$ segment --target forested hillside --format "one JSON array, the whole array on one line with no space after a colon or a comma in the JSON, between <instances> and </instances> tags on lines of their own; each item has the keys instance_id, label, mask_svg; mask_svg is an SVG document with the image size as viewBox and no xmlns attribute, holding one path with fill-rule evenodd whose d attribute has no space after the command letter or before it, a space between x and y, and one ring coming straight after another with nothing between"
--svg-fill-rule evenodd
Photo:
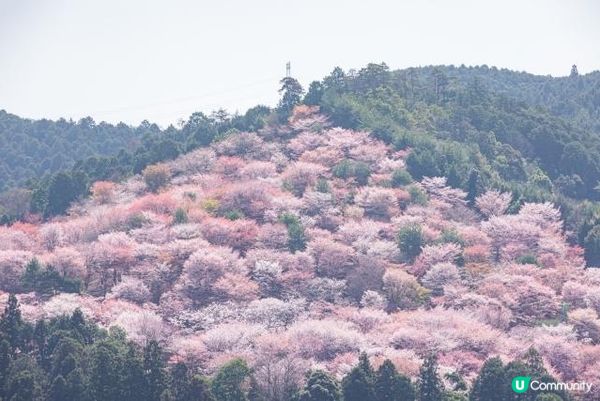
<instances>
[{"instance_id":1,"label":"forested hillside","mask_svg":"<svg viewBox=\"0 0 600 401\"><path fill-rule=\"evenodd\" d=\"M0 180L6 188L10 188L36 169L34 177L24 189L12 189L0 195L0 218L4 223L33 214L47 217L64 213L73 201L88 196L91 183L98 180L119 180L140 171L149 164L174 158L182 152L205 146L231 130L254 131L275 118L286 118L295 103L318 104L337 126L371 131L375 137L402 149L412 149L406 168L417 179L427 176L446 176L450 186L468 191L470 203L478 193L491 188L513 192L512 211L525 201L551 201L558 205L565 221L569 239L588 248L597 242L600 248L600 227L590 235L600 219L600 209L596 202L600 196L596 189L600 178L600 72L578 75L575 65L569 76L556 78L487 67L442 66L390 71L385 64L371 64L364 68L346 72L337 68L321 81L311 83L306 94L295 79L284 80L284 98L278 110L272 111L263 106L252 108L244 115L230 115L222 109L208 116L197 112L179 129L171 127L164 131L146 123L135 129L122 125L95 124L88 118L77 124L25 121L4 113L2 118L18 128L2 132L31 132L20 141L7 141L10 157L3 159L8 180ZM101 145L101 149L114 151L104 158L101 151L85 160L88 150L75 152L82 158L73 167L58 175L38 166L59 165L44 157L28 158L32 133L47 138L53 137L52 130L64 125L67 129L59 131L58 137L91 131L85 138L115 137L115 141L127 142L136 139L140 144L118 154L118 146ZM69 158L69 153L57 152L54 144L52 157L60 161ZM600 264L600 255L590 251L586 256L593 264ZM83 146L87 141L75 141L75 146Z\"/></svg>"},{"instance_id":2,"label":"forested hillside","mask_svg":"<svg viewBox=\"0 0 600 401\"><path fill-rule=\"evenodd\" d=\"M418 177L414 153L439 148L408 146L398 138L421 134L421 130L366 131L335 127L340 108L323 115L318 106L304 106L297 83L286 78L277 114L263 114L255 132L207 130L200 115L187 122L188 138L198 140L197 149L164 163L149 164L138 174L118 182L96 181L91 186L91 196L72 205L67 216L48 217L46 221L16 222L0 228L0 289L7 306L0 325L5 341L0 343L5 395L12 397L30 388L41 401L71 390L94 401L136 399L134 395L123 396L134 384L147 400L289 401L396 400L414 401L597 400L600 393L530 393L516 398L509 386L513 376L597 383L600 363L600 269L586 268L582 248L568 241L558 207L550 202L529 202L504 188L494 189L484 168L489 161L472 148L431 136L431 144L467 155L463 161L480 168L478 176L457 162L457 178L465 168L466 190L449 185L452 175L440 170ZM515 188L525 188L527 181L514 180Z\"/></svg>"},{"instance_id":3,"label":"forested hillside","mask_svg":"<svg viewBox=\"0 0 600 401\"><path fill-rule=\"evenodd\" d=\"M90 157L115 156L122 150L132 151L138 147L144 133L153 129L158 130L156 126L145 125L135 128L122 124L115 125L104 123L97 124L89 117L76 122L63 120L53 121L24 119L0 109L0 180L0 192L19 186L24 186L27 180L36 179L44 175L71 168L78 161Z\"/></svg>"}]
</instances>

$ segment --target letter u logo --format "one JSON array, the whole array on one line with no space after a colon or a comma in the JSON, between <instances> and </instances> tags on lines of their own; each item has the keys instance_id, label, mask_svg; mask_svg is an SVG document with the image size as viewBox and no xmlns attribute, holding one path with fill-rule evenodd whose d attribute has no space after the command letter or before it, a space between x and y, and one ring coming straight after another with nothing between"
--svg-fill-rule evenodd
<instances>
[{"instance_id":1,"label":"letter u logo","mask_svg":"<svg viewBox=\"0 0 600 401\"><path fill-rule=\"evenodd\" d=\"M529 387L529 383L531 379L530 377L514 377L512 381L512 388L514 392L518 394L525 393Z\"/></svg>"}]
</instances>

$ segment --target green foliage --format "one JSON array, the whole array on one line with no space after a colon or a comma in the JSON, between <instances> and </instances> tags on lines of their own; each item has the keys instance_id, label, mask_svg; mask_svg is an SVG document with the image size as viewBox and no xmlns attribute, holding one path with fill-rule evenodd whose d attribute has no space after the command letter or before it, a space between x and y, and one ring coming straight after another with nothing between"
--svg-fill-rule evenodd
<instances>
[{"instance_id":1,"label":"green foliage","mask_svg":"<svg viewBox=\"0 0 600 401\"><path fill-rule=\"evenodd\" d=\"M132 127L122 124L112 125L105 122L98 124L88 117L77 122L61 119L56 121L23 119L0 109L0 141L3 145L0 149L0 192L19 186L24 186L27 180L69 169L74 166L76 161L95 156L110 157L117 155L121 149L127 149L131 150L140 143L142 135L151 127Z\"/></svg>"},{"instance_id":2,"label":"green foliage","mask_svg":"<svg viewBox=\"0 0 600 401\"><path fill-rule=\"evenodd\" d=\"M343 395L344 401L357 401L370 400L375 398L373 383L364 371L364 370L359 367L354 367L344 378L342 382Z\"/></svg>"},{"instance_id":3,"label":"green foliage","mask_svg":"<svg viewBox=\"0 0 600 401\"><path fill-rule=\"evenodd\" d=\"M451 228L452 229L444 229L441 234L437 242L440 243L454 243L463 247L467 244L466 243L465 241L461 236L455 229Z\"/></svg>"},{"instance_id":4,"label":"green foliage","mask_svg":"<svg viewBox=\"0 0 600 401\"><path fill-rule=\"evenodd\" d=\"M509 398L511 390L508 386L509 380L513 379L507 377L502 361L496 357L487 360L482 367L478 376L474 383L473 387L470 394L469 401L502 401Z\"/></svg>"},{"instance_id":5,"label":"green foliage","mask_svg":"<svg viewBox=\"0 0 600 401\"><path fill-rule=\"evenodd\" d=\"M520 264L527 264L538 265L538 262L536 257L534 256L536 255L529 254L525 254L527 255L523 255L517 258L516 262Z\"/></svg>"},{"instance_id":6,"label":"green foliage","mask_svg":"<svg viewBox=\"0 0 600 401\"><path fill-rule=\"evenodd\" d=\"M600 266L600 225L596 225L589 231L585 237L584 243L584 247L585 257L588 264L592 266Z\"/></svg>"},{"instance_id":7,"label":"green foliage","mask_svg":"<svg viewBox=\"0 0 600 401\"><path fill-rule=\"evenodd\" d=\"M45 204L39 206L44 208L40 209L46 217L64 213L73 201L87 192L87 177L81 173L66 174L61 172L51 178L46 193Z\"/></svg>"},{"instance_id":8,"label":"green foliage","mask_svg":"<svg viewBox=\"0 0 600 401\"><path fill-rule=\"evenodd\" d=\"M143 366L145 376L147 400L150 401L159 401L162 393L167 383L165 363L163 359L163 353L161 348L157 342L151 339L144 349Z\"/></svg>"},{"instance_id":9,"label":"green foliage","mask_svg":"<svg viewBox=\"0 0 600 401\"><path fill-rule=\"evenodd\" d=\"M346 375L342 381L342 390L344 401L358 401L375 399L375 373L370 363L366 353L361 353L359 360L359 364Z\"/></svg>"},{"instance_id":10,"label":"green foliage","mask_svg":"<svg viewBox=\"0 0 600 401\"><path fill-rule=\"evenodd\" d=\"M428 200L427 194L418 186L414 185L412 185L408 187L408 191L411 197L411 202L418 205L422 205L423 206L427 204Z\"/></svg>"},{"instance_id":11,"label":"green foliage","mask_svg":"<svg viewBox=\"0 0 600 401\"><path fill-rule=\"evenodd\" d=\"M361 162L357 162L347 159L345 159L332 168L332 172L335 177L345 179L354 178L359 186L363 186L367 184L371 173L369 167L366 163Z\"/></svg>"},{"instance_id":12,"label":"green foliage","mask_svg":"<svg viewBox=\"0 0 600 401\"><path fill-rule=\"evenodd\" d=\"M398 245L404 257L412 262L421 252L422 246L424 245L424 241L421 226L417 224L412 224L401 227L397 235L397 239Z\"/></svg>"},{"instance_id":13,"label":"green foliage","mask_svg":"<svg viewBox=\"0 0 600 401\"><path fill-rule=\"evenodd\" d=\"M389 360L385 360L378 370L376 377L375 385L376 401L414 401L416 396L415 389L409 378L398 373L393 363Z\"/></svg>"},{"instance_id":14,"label":"green foliage","mask_svg":"<svg viewBox=\"0 0 600 401\"><path fill-rule=\"evenodd\" d=\"M404 169L396 169L392 174L392 178L391 183L394 188L405 186L413 182L413 178L412 177L408 171Z\"/></svg>"},{"instance_id":15,"label":"green foliage","mask_svg":"<svg viewBox=\"0 0 600 401\"><path fill-rule=\"evenodd\" d=\"M180 207L176 209L176 210L173 217L173 223L176 224L184 224L188 222L188 216L186 210Z\"/></svg>"},{"instance_id":16,"label":"green foliage","mask_svg":"<svg viewBox=\"0 0 600 401\"><path fill-rule=\"evenodd\" d=\"M331 190L330 186L327 180L322 178L319 178L314 189L318 192L325 193L329 193Z\"/></svg>"},{"instance_id":17,"label":"green foliage","mask_svg":"<svg viewBox=\"0 0 600 401\"><path fill-rule=\"evenodd\" d=\"M304 91L302 87L298 81L291 77L285 77L280 81L281 87L279 90L281 97L279 102L277 112L281 122L287 122L288 117L290 116L293 110L294 106L301 102Z\"/></svg>"},{"instance_id":18,"label":"green foliage","mask_svg":"<svg viewBox=\"0 0 600 401\"><path fill-rule=\"evenodd\" d=\"M306 249L306 238L303 227L299 219L295 214L285 213L280 217L280 221L287 227L288 233L288 248L293 254L297 251L301 251Z\"/></svg>"},{"instance_id":19,"label":"green foliage","mask_svg":"<svg viewBox=\"0 0 600 401\"><path fill-rule=\"evenodd\" d=\"M443 384L438 374L437 358L432 355L425 359L421 368L418 381L418 394L417 401L442 401L444 392Z\"/></svg>"},{"instance_id":20,"label":"green foliage","mask_svg":"<svg viewBox=\"0 0 600 401\"><path fill-rule=\"evenodd\" d=\"M27 264L26 269L21 278L22 287L26 291L34 291L45 296L53 295L58 292L77 293L81 290L81 281L62 275L50 265L43 267L39 261L35 258Z\"/></svg>"},{"instance_id":21,"label":"green foliage","mask_svg":"<svg viewBox=\"0 0 600 401\"><path fill-rule=\"evenodd\" d=\"M302 390L295 396L294 401L342 401L342 396L338 384L335 379L323 371L318 370L310 372L308 376L306 384L303 390Z\"/></svg>"},{"instance_id":22,"label":"green foliage","mask_svg":"<svg viewBox=\"0 0 600 401\"><path fill-rule=\"evenodd\" d=\"M212 392L218 401L246 401L247 397L243 388L243 384L250 375L250 370L244 361L240 359L234 359L221 367L212 381Z\"/></svg>"},{"instance_id":23,"label":"green foliage","mask_svg":"<svg viewBox=\"0 0 600 401\"><path fill-rule=\"evenodd\" d=\"M190 382L189 401L215 401L214 397L211 390L209 381L204 377L199 375L195 375L191 378ZM182 398L177 398L175 399L179 400Z\"/></svg>"}]
</instances>

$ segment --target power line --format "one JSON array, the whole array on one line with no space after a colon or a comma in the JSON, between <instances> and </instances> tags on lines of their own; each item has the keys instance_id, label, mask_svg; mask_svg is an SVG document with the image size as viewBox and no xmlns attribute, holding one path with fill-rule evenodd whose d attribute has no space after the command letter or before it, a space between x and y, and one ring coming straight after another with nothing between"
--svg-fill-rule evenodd
<instances>
[{"instance_id":1,"label":"power line","mask_svg":"<svg viewBox=\"0 0 600 401\"><path fill-rule=\"evenodd\" d=\"M236 91L245 88L255 86L269 82L276 81L277 77L272 77L250 83L222 90L180 98L173 99L157 102L149 103L141 105L135 105L127 106L111 109L92 112L89 114L100 115L113 114L125 111L139 110L153 107L179 103L223 94Z\"/></svg>"}]
</instances>

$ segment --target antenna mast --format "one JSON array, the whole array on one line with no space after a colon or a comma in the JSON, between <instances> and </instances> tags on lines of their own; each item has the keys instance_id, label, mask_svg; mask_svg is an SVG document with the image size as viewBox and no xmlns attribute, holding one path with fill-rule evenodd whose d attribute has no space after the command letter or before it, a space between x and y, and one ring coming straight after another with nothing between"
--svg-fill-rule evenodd
<instances>
[{"instance_id":1,"label":"antenna mast","mask_svg":"<svg viewBox=\"0 0 600 401\"><path fill-rule=\"evenodd\" d=\"M291 62L288 61L286 64L286 76L287 78L291 77Z\"/></svg>"}]
</instances>

